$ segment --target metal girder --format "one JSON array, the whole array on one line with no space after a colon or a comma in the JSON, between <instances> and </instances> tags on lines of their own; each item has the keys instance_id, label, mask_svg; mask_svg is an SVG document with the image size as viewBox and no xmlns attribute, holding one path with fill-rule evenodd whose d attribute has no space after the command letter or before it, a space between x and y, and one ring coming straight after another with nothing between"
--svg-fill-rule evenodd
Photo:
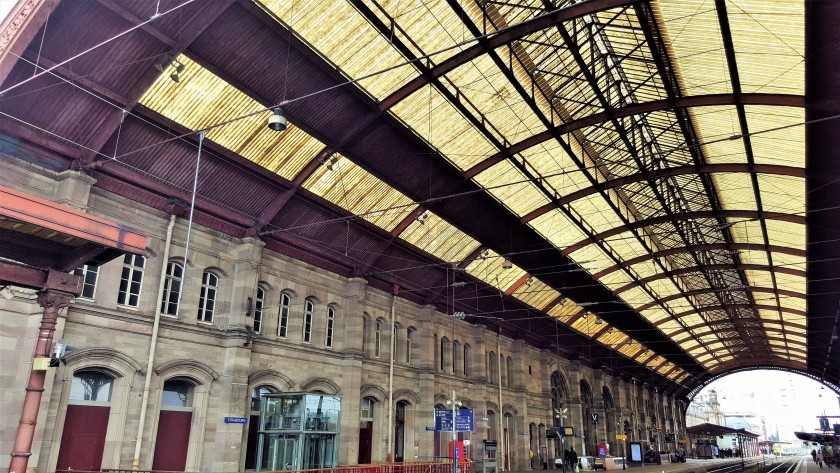
<instances>
[{"instance_id":1,"label":"metal girder","mask_svg":"<svg viewBox=\"0 0 840 473\"><path fill-rule=\"evenodd\" d=\"M478 40L476 44L450 57L407 83L379 103L379 110L387 110L391 108L402 100L432 81L492 50L539 31L582 16L589 15L602 11L633 4L642 0L589 0L557 9L493 33L488 33ZM363 3L357 0L354 5Z\"/></svg>"},{"instance_id":2,"label":"metal girder","mask_svg":"<svg viewBox=\"0 0 840 473\"><path fill-rule=\"evenodd\" d=\"M762 287L746 286L744 287L735 289L721 288L711 288L699 290L689 291L665 297L643 305L636 307L636 311L643 311L651 308L657 305L661 304L689 296L715 292L726 292L736 290L757 293L762 293L783 295L787 297L805 299L806 294L787 290Z\"/></svg>"},{"instance_id":3,"label":"metal girder","mask_svg":"<svg viewBox=\"0 0 840 473\"><path fill-rule=\"evenodd\" d=\"M802 277L806 277L805 271L793 268L783 267L775 267L767 265L739 263L737 264L717 264L689 267L682 267L677 269L671 270L671 274L675 276L699 272L729 270L746 271L744 270L761 271L772 271ZM653 275L638 280L638 281L629 283L614 290L617 295L641 284L646 284L653 281L664 279L668 275L660 274Z\"/></svg>"},{"instance_id":4,"label":"metal girder","mask_svg":"<svg viewBox=\"0 0 840 473\"><path fill-rule=\"evenodd\" d=\"M592 275L595 279L599 279L604 276L618 270L655 258L660 258L690 251L693 249L695 251L762 251L767 250L783 254L802 257L806 256L805 250L796 248L773 245L767 247L761 244L739 243L721 243L717 244L712 244L692 245L689 247L681 247L664 250L651 254L643 255L623 261L623 265L616 265L608 267Z\"/></svg>"},{"instance_id":5,"label":"metal girder","mask_svg":"<svg viewBox=\"0 0 840 473\"><path fill-rule=\"evenodd\" d=\"M708 164L670 167L651 171L646 174L636 174L617 178L570 193L557 199L558 203L548 203L528 213L521 218L522 223L526 223L562 205L567 204L579 199L598 193L602 191L640 182L650 179L657 179L685 175L724 173L745 173L756 172L766 174L800 177L805 178L805 169L796 167L777 165L756 165L752 166L742 163L721 163L717 164Z\"/></svg>"},{"instance_id":6,"label":"metal girder","mask_svg":"<svg viewBox=\"0 0 840 473\"><path fill-rule=\"evenodd\" d=\"M728 308L737 309L741 308L746 309L754 308L760 310L778 310L777 306L773 305L753 304L728 304L725 306L703 306L699 312L705 312L719 310L724 310ZM782 307L783 312L805 317L807 315L806 311L792 308ZM675 314L675 317L682 317L695 314L699 311L689 310ZM668 319L664 319L657 322L653 325L660 327L672 321ZM691 330L692 326L688 326L675 332L676 333L685 330L687 328ZM805 325L802 325L796 328L805 329ZM708 325L705 322L699 326ZM790 325L790 322L786 322L786 325Z\"/></svg>"},{"instance_id":7,"label":"metal girder","mask_svg":"<svg viewBox=\"0 0 840 473\"><path fill-rule=\"evenodd\" d=\"M737 105L735 104L804 107L805 103L804 97L797 95L775 94L747 93L736 97L734 94L715 94L681 97L627 105L619 108L614 108L570 121L556 126L548 130L538 133L508 147L505 151L494 154L470 168L464 174L467 179L471 178L504 159L505 153L514 154L519 153L537 145L553 139L556 134L567 134L588 127L600 124L609 120L662 111L708 106Z\"/></svg>"},{"instance_id":8,"label":"metal girder","mask_svg":"<svg viewBox=\"0 0 840 473\"><path fill-rule=\"evenodd\" d=\"M584 239L568 246L562 250L564 254L569 254L586 246L627 231L648 226L684 220L707 218L711 219L728 218L742 218L748 220L756 220L761 219L776 220L805 225L805 216L801 215L778 212L767 212L761 213L750 210L723 210L718 212L712 211L703 211L678 213L641 220L607 230L597 234L593 237ZM696 248L692 244L683 248Z\"/></svg>"},{"instance_id":9,"label":"metal girder","mask_svg":"<svg viewBox=\"0 0 840 473\"><path fill-rule=\"evenodd\" d=\"M804 343L797 343L791 342L786 339L788 332L768 327L762 327L761 330L767 332L777 333L783 336L767 336L767 339L786 342L786 345L791 344L795 346L788 348L791 350L806 353L806 348L804 348ZM714 335L717 333L713 328L708 330L695 332L694 335L701 337L707 335ZM723 342L726 341L736 341L741 339L738 337L724 337L719 339Z\"/></svg>"}]
</instances>

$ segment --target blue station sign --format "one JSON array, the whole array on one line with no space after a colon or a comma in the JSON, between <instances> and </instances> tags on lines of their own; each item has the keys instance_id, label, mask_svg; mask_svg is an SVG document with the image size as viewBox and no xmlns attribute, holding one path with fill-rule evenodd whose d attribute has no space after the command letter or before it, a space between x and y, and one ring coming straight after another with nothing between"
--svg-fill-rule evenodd
<instances>
[{"instance_id":1,"label":"blue station sign","mask_svg":"<svg viewBox=\"0 0 840 473\"><path fill-rule=\"evenodd\" d=\"M474 431L474 420L473 411L470 409L461 409L456 411L455 422L455 431ZM453 431L452 418L453 410L441 410L435 409L435 430L442 431Z\"/></svg>"},{"instance_id":2,"label":"blue station sign","mask_svg":"<svg viewBox=\"0 0 840 473\"><path fill-rule=\"evenodd\" d=\"M247 424L249 418L245 417L224 417L224 423L229 424Z\"/></svg>"}]
</instances>

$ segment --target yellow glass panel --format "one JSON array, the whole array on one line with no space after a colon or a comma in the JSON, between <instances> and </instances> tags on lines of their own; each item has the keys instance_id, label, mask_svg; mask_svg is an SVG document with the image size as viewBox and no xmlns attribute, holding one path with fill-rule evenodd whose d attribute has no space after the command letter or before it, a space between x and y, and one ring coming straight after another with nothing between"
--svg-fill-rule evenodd
<instances>
[{"instance_id":1,"label":"yellow glass panel","mask_svg":"<svg viewBox=\"0 0 840 473\"><path fill-rule=\"evenodd\" d=\"M599 233L603 231L622 226L622 222L619 218L600 195L594 194L593 195L574 201L570 205L579 216L585 221L588 228L595 233Z\"/></svg>"},{"instance_id":2,"label":"yellow glass panel","mask_svg":"<svg viewBox=\"0 0 840 473\"><path fill-rule=\"evenodd\" d=\"M402 221L416 206L413 201L347 159L340 155L334 155L336 162L319 167L304 184L303 187L378 226L389 231Z\"/></svg>"},{"instance_id":3,"label":"yellow glass panel","mask_svg":"<svg viewBox=\"0 0 840 473\"><path fill-rule=\"evenodd\" d=\"M762 174L758 174L758 179L764 211L769 212L778 212L794 214L800 213L805 210L805 179L799 177L776 175Z\"/></svg>"},{"instance_id":4,"label":"yellow glass panel","mask_svg":"<svg viewBox=\"0 0 840 473\"><path fill-rule=\"evenodd\" d=\"M524 176L510 161L505 160L500 162L474 177L476 183L485 189L514 213L520 217L533 210L549 202L548 198L530 182ZM553 211L548 214L553 215L560 211Z\"/></svg>"},{"instance_id":5,"label":"yellow glass panel","mask_svg":"<svg viewBox=\"0 0 840 473\"><path fill-rule=\"evenodd\" d=\"M758 0L739 0L726 2L728 16L742 89L746 93L754 92L796 94L804 94L804 0L776 0L769 2Z\"/></svg>"},{"instance_id":6,"label":"yellow glass panel","mask_svg":"<svg viewBox=\"0 0 840 473\"><path fill-rule=\"evenodd\" d=\"M263 5L304 39L352 79L357 79L373 74L375 76L359 81L360 85L376 98L381 99L418 73L413 64L407 64L405 59L349 2L337 1L309 0L294 1L282 0L259 0Z\"/></svg>"},{"instance_id":7,"label":"yellow glass panel","mask_svg":"<svg viewBox=\"0 0 840 473\"><path fill-rule=\"evenodd\" d=\"M719 25L714 4L703 0L662 0L652 3L671 56L677 58L676 66L687 95L693 95L730 92L729 83L729 76L725 54L721 44Z\"/></svg>"},{"instance_id":8,"label":"yellow glass panel","mask_svg":"<svg viewBox=\"0 0 840 473\"><path fill-rule=\"evenodd\" d=\"M466 269L469 274L493 286L502 291L507 290L516 281L526 274L524 270L517 266L512 264L510 269L503 268L504 260L499 254L489 250L486 257L475 259L468 265Z\"/></svg>"},{"instance_id":9,"label":"yellow glass panel","mask_svg":"<svg viewBox=\"0 0 840 473\"><path fill-rule=\"evenodd\" d=\"M619 352L628 357L631 358L633 357L642 350L642 346L637 343L629 343L618 349Z\"/></svg>"},{"instance_id":10,"label":"yellow glass panel","mask_svg":"<svg viewBox=\"0 0 840 473\"><path fill-rule=\"evenodd\" d=\"M290 123L285 133L278 133L266 128L265 123L271 112L265 110L264 106L185 56L181 54L176 60L184 65L179 84L169 79L168 74L161 74L158 78L140 99L139 103L160 114L192 130L200 130L226 121L253 114L223 126L215 127L207 132L206 138L290 180L324 148L323 144Z\"/></svg>"},{"instance_id":11,"label":"yellow glass panel","mask_svg":"<svg viewBox=\"0 0 840 473\"><path fill-rule=\"evenodd\" d=\"M699 141L703 143L704 155L708 163L747 163L743 143L739 140L729 140L731 136L741 135L740 126L736 108L731 106L710 106L706 107L698 107L690 110L695 122Z\"/></svg>"},{"instance_id":12,"label":"yellow glass panel","mask_svg":"<svg viewBox=\"0 0 840 473\"><path fill-rule=\"evenodd\" d=\"M405 123L428 142L443 153L452 163L462 170L468 169L493 154L496 150L488 140L480 133L433 87L425 86L392 108L391 112Z\"/></svg>"},{"instance_id":13,"label":"yellow glass panel","mask_svg":"<svg viewBox=\"0 0 840 473\"><path fill-rule=\"evenodd\" d=\"M530 226L550 242L558 248L562 249L585 238L585 234L560 210L553 210L529 222Z\"/></svg>"},{"instance_id":14,"label":"yellow glass panel","mask_svg":"<svg viewBox=\"0 0 840 473\"><path fill-rule=\"evenodd\" d=\"M479 243L433 213L427 211L428 216L424 221L414 220L399 237L404 240L447 262L460 262L480 245Z\"/></svg>"},{"instance_id":15,"label":"yellow glass panel","mask_svg":"<svg viewBox=\"0 0 840 473\"><path fill-rule=\"evenodd\" d=\"M752 182L749 174L745 173L716 173L711 176L720 197L723 210L757 210Z\"/></svg>"},{"instance_id":16,"label":"yellow glass panel","mask_svg":"<svg viewBox=\"0 0 840 473\"><path fill-rule=\"evenodd\" d=\"M777 220L767 220L766 225L770 244L801 249L805 249L806 242L805 239L805 225Z\"/></svg>"},{"instance_id":17,"label":"yellow glass panel","mask_svg":"<svg viewBox=\"0 0 840 473\"><path fill-rule=\"evenodd\" d=\"M562 321L567 322L569 318L577 314L583 310L572 301L568 299L564 299L548 311L549 316L560 318Z\"/></svg>"},{"instance_id":18,"label":"yellow glass panel","mask_svg":"<svg viewBox=\"0 0 840 473\"><path fill-rule=\"evenodd\" d=\"M512 295L527 304L538 309L542 310L550 303L560 297L561 294L538 279L538 278L532 277L526 283L521 285Z\"/></svg>"}]
</instances>

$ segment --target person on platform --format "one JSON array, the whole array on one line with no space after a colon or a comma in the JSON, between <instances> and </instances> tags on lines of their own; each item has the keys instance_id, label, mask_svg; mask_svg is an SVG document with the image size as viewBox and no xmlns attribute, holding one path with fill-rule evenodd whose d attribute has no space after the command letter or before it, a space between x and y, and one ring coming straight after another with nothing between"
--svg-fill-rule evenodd
<instances>
[{"instance_id":1,"label":"person on platform","mask_svg":"<svg viewBox=\"0 0 840 473\"><path fill-rule=\"evenodd\" d=\"M824 456L823 457L822 449L819 449L816 454L816 461L820 468L824 467L823 466Z\"/></svg>"},{"instance_id":2,"label":"person on platform","mask_svg":"<svg viewBox=\"0 0 840 473\"><path fill-rule=\"evenodd\" d=\"M574 448L575 447L571 447L570 454L571 464L573 468L577 468L578 466L578 456Z\"/></svg>"}]
</instances>

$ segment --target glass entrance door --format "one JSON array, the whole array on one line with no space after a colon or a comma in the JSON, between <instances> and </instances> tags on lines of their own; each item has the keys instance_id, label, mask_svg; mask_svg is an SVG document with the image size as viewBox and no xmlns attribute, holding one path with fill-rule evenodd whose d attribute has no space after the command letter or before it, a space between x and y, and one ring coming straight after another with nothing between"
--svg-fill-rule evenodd
<instances>
[{"instance_id":1,"label":"glass entrance door","mask_svg":"<svg viewBox=\"0 0 840 473\"><path fill-rule=\"evenodd\" d=\"M305 434L304 439L303 462L300 469L310 469L331 468L335 466L334 458L335 448L335 434Z\"/></svg>"},{"instance_id":2,"label":"glass entrance door","mask_svg":"<svg viewBox=\"0 0 840 473\"><path fill-rule=\"evenodd\" d=\"M294 435L274 434L263 434L263 441L260 446L259 459L260 457L259 471L296 470L301 469L297 462L298 436Z\"/></svg>"}]
</instances>

